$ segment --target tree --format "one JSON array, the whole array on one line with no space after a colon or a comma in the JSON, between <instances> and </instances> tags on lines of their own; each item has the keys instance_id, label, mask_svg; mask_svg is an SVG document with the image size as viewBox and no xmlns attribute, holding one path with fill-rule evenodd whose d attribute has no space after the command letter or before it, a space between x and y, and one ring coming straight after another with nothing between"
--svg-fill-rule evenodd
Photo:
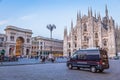
<instances>
[{"instance_id":1,"label":"tree","mask_svg":"<svg viewBox=\"0 0 120 80\"><path fill-rule=\"evenodd\" d=\"M0 54L3 55L5 54L5 50L3 48L2 51L1 50Z\"/></svg>"}]
</instances>

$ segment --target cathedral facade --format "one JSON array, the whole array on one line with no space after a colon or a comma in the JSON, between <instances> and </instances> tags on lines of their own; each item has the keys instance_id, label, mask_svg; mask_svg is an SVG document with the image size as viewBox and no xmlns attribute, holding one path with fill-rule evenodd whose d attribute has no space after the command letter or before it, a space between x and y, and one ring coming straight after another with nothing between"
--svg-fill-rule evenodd
<instances>
[{"instance_id":1,"label":"cathedral facade","mask_svg":"<svg viewBox=\"0 0 120 80\"><path fill-rule=\"evenodd\" d=\"M76 24L77 25L73 26L73 22L71 20L71 29L68 35L67 28L64 29L64 41L63 48L64 56L71 56L76 50L90 48L103 48L107 50L109 58L110 57L112 57L116 55L117 51L117 41L115 41L119 38L116 37L116 33L118 33L118 31L117 31L115 26L115 22L112 17L109 16L107 6L105 8L105 17L101 17L100 12L96 17L96 12L93 17L92 10L93 9L88 9L88 15L85 15L81 16L81 12L77 13L77 17Z\"/></svg>"}]
</instances>

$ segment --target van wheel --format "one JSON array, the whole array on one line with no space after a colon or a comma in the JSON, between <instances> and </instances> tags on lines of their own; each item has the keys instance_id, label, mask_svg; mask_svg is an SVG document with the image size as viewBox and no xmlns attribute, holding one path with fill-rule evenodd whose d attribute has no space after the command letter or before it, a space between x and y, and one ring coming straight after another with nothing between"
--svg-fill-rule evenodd
<instances>
[{"instance_id":1,"label":"van wheel","mask_svg":"<svg viewBox=\"0 0 120 80\"><path fill-rule=\"evenodd\" d=\"M103 72L104 70L105 69L101 69L100 71L99 69L99 72Z\"/></svg>"},{"instance_id":2,"label":"van wheel","mask_svg":"<svg viewBox=\"0 0 120 80\"><path fill-rule=\"evenodd\" d=\"M80 68L81 67L77 67L78 71Z\"/></svg>"},{"instance_id":3,"label":"van wheel","mask_svg":"<svg viewBox=\"0 0 120 80\"><path fill-rule=\"evenodd\" d=\"M68 68L71 69L73 68L71 63L70 65L69 63Z\"/></svg>"},{"instance_id":4,"label":"van wheel","mask_svg":"<svg viewBox=\"0 0 120 80\"><path fill-rule=\"evenodd\" d=\"M95 66L92 66L90 70L91 70L91 72L95 73L97 70Z\"/></svg>"}]
</instances>

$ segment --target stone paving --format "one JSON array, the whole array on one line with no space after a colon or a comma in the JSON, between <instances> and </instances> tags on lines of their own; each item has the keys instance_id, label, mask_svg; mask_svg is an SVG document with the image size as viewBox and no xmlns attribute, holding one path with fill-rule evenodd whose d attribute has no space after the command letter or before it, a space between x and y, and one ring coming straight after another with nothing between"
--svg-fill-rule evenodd
<instances>
[{"instance_id":1,"label":"stone paving","mask_svg":"<svg viewBox=\"0 0 120 80\"><path fill-rule=\"evenodd\" d=\"M10 62L2 62L2 64L0 64L0 66L8 66L17 65L21 65L34 64L40 64L41 62L41 60L40 59L36 59L32 58L34 59L24 58L20 58L22 59L18 59L18 61ZM65 58L59 58L55 60L55 63L62 63L67 61L67 59ZM45 63L51 63L51 61L45 61Z\"/></svg>"},{"instance_id":2,"label":"stone paving","mask_svg":"<svg viewBox=\"0 0 120 80\"><path fill-rule=\"evenodd\" d=\"M4 66L0 67L0 80L120 80L120 68L119 70L120 64L120 60L111 60L110 63L110 68L106 70L102 73L92 73L88 70L81 70L73 69L75 70L70 70L66 67L66 63L53 63L43 64L29 65L13 66Z\"/></svg>"}]
</instances>

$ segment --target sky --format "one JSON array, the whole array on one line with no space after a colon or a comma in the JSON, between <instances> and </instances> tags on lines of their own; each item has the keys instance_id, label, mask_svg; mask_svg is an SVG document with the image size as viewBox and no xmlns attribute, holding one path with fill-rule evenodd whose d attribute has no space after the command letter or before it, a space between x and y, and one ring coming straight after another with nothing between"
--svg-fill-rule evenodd
<instances>
[{"instance_id":1,"label":"sky","mask_svg":"<svg viewBox=\"0 0 120 80\"><path fill-rule=\"evenodd\" d=\"M64 29L66 26L68 30L68 32L70 31L71 19L73 22L74 27L76 24L76 20L77 12L80 11L81 11L82 15L86 14L87 16L88 7L91 7L93 12L99 13L100 11L101 17L104 17L105 15L105 5L107 5L109 13L109 16L112 16L115 21L116 24L120 25L120 0L0 0L0 33L5 33L4 30L7 27L5 26L11 25L22 28L27 29L31 29L33 33L32 37L33 36L39 36L50 37L50 33L48 29L45 27L49 24L54 24L56 25L56 29L53 30L53 38L58 39L63 39Z\"/></svg>"}]
</instances>

